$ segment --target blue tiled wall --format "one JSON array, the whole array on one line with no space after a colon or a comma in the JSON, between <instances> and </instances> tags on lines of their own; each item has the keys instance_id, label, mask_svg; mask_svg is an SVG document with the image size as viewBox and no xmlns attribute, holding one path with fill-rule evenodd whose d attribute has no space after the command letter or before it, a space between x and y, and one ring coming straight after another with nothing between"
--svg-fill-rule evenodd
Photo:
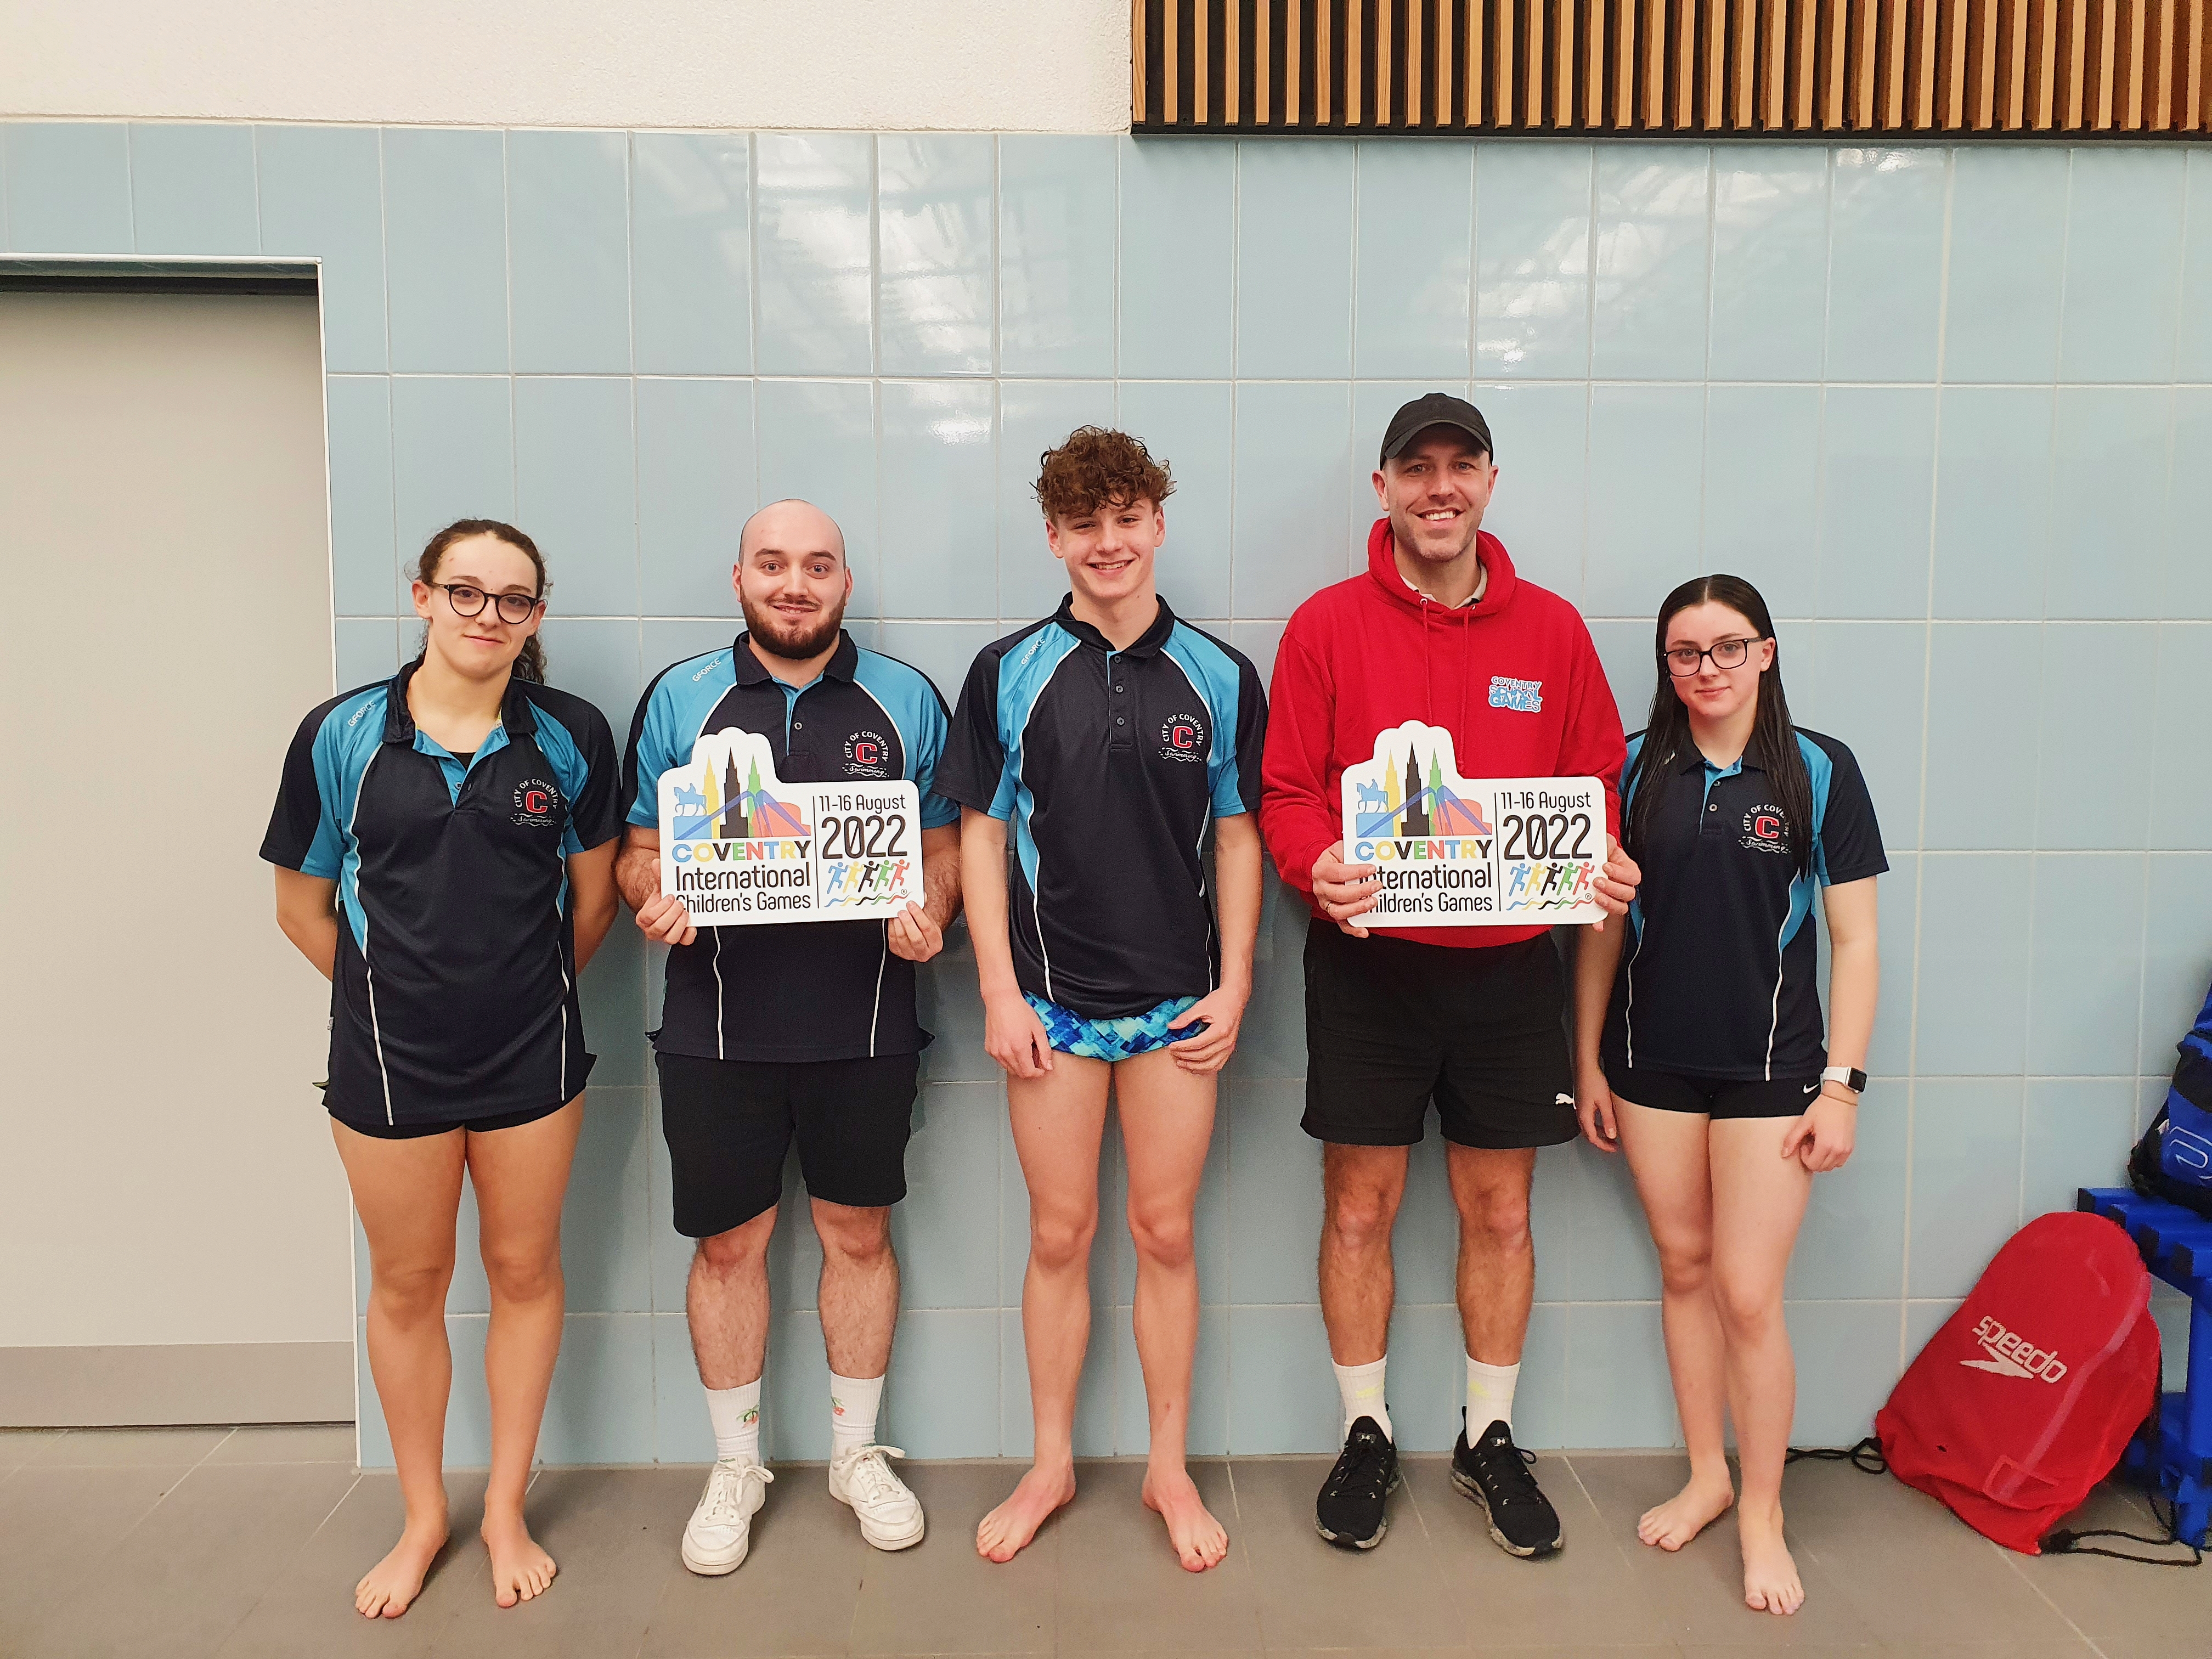
<instances>
[{"instance_id":1,"label":"blue tiled wall","mask_svg":"<svg viewBox=\"0 0 2212 1659\"><path fill-rule=\"evenodd\" d=\"M432 529L463 513L517 517L552 561L552 674L623 725L645 678L733 632L726 577L738 520L762 498L810 495L843 522L859 577L854 631L955 688L976 647L1052 605L1060 585L1026 491L1038 451L1083 420L1121 420L1176 464L1163 588L1268 667L1282 619L1313 586L1346 574L1371 511L1368 459L1389 410L1419 389L1470 390L1497 429L1504 478L1492 520L1526 570L1584 607L1632 727L1651 690L1647 618L1666 588L1698 570L1736 570L1770 595L1800 718L1850 742L1872 780L1894 867L1882 889L1884 993L1858 1157L1820 1184L1790 1283L1804 1442L1854 1438L1899 1370L2011 1228L2116 1172L2212 968L2212 152L2198 148L1901 149L1310 142L20 124L3 126L5 246L18 252L314 254L324 261L339 684L386 673L412 641L399 568ZM567 1220L570 1325L543 1446L549 1461L692 1460L711 1455L681 1314L685 1248L671 1231L643 1030L658 1006L658 967L624 924L585 979L599 1070ZM1301 1133L1300 911L1271 885L1256 999L1229 1079L1202 1212L1203 1325L1193 1443L1204 1450L1321 1449L1335 1424L1314 1285L1317 1151ZM1026 1212L963 944L922 975L933 1048L899 1232L908 1286L886 1427L920 1456L1025 1452L1030 1434L1018 1310ZM1571 1146L1540 1162L1538 1301L1520 1399L1523 1438L1540 1445L1660 1445L1674 1440L1649 1243L1620 1164ZM1421 1148L1402 1224L1393 1402L1407 1444L1449 1443L1459 1381L1448 1200L1434 1139ZM779 1303L767 1421L779 1455L823 1455L827 1441L811 1236L787 1226L774 1255ZM1121 1238L1102 1245L1079 1441L1088 1453L1141 1449L1146 1419L1127 1320L1133 1262ZM483 1457L482 1273L465 1267L454 1290L456 1462ZM387 1456L372 1404L366 1456Z\"/></svg>"}]
</instances>

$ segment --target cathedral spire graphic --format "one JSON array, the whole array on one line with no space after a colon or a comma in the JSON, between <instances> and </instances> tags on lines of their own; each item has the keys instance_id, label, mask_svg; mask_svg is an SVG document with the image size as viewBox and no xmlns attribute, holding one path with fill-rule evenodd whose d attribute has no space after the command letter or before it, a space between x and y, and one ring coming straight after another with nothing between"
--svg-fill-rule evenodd
<instances>
[{"instance_id":1,"label":"cathedral spire graphic","mask_svg":"<svg viewBox=\"0 0 2212 1659\"><path fill-rule=\"evenodd\" d=\"M1418 755L1409 745L1405 775L1405 806L1400 834L1408 837L1422 837L1431 834L1431 816L1426 805Z\"/></svg>"},{"instance_id":2,"label":"cathedral spire graphic","mask_svg":"<svg viewBox=\"0 0 2212 1659\"><path fill-rule=\"evenodd\" d=\"M744 839L749 834L746 809L749 799L739 782L733 751L725 761L723 795L726 805L719 839Z\"/></svg>"}]
</instances>

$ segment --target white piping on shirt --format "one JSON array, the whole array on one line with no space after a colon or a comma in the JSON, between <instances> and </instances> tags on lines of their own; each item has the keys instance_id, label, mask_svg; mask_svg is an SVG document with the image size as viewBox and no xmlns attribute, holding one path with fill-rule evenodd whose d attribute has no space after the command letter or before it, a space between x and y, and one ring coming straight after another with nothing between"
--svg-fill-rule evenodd
<instances>
[{"instance_id":1,"label":"white piping on shirt","mask_svg":"<svg viewBox=\"0 0 2212 1659\"><path fill-rule=\"evenodd\" d=\"M366 988L371 1016L373 1039L379 1064L380 1079L386 1110L388 1125L396 1124L386 1062L381 1042L380 1025L375 1005L373 969L368 958L368 921L365 903L362 904L363 938L362 944ZM369 772L384 750L380 743L364 767L356 786L356 799L347 822L346 833L358 852L359 842L354 829ZM356 892L358 904L360 883L356 864Z\"/></svg>"}]
</instances>

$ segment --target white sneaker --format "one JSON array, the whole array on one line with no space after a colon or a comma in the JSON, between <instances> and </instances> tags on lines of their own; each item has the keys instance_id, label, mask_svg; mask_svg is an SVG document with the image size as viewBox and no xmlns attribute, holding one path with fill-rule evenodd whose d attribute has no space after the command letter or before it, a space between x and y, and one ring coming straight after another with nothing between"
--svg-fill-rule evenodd
<instances>
[{"instance_id":1,"label":"white sneaker","mask_svg":"<svg viewBox=\"0 0 2212 1659\"><path fill-rule=\"evenodd\" d=\"M749 1548L750 1520L765 1504L765 1484L775 1480L774 1474L759 1462L717 1462L710 1472L705 1491L684 1530L681 1551L684 1565L696 1575L720 1576L735 1571L745 1559Z\"/></svg>"},{"instance_id":2,"label":"white sneaker","mask_svg":"<svg viewBox=\"0 0 2212 1659\"><path fill-rule=\"evenodd\" d=\"M906 1455L896 1447L872 1444L851 1449L835 1455L829 1468L829 1488L833 1498L854 1509L865 1541L879 1549L896 1552L919 1543L924 1535L925 1516L917 1498L889 1468L887 1459Z\"/></svg>"}]
</instances>

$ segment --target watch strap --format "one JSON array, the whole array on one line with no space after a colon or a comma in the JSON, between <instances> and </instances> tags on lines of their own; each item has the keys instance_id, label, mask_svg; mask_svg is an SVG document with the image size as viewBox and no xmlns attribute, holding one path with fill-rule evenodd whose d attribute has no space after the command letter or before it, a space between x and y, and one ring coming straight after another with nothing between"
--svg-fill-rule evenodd
<instances>
[{"instance_id":1,"label":"watch strap","mask_svg":"<svg viewBox=\"0 0 2212 1659\"><path fill-rule=\"evenodd\" d=\"M1867 1081L1867 1075L1863 1070L1842 1066L1831 1066L1822 1071L1821 1077L1822 1081L1837 1081L1856 1093L1863 1093Z\"/></svg>"}]
</instances>

